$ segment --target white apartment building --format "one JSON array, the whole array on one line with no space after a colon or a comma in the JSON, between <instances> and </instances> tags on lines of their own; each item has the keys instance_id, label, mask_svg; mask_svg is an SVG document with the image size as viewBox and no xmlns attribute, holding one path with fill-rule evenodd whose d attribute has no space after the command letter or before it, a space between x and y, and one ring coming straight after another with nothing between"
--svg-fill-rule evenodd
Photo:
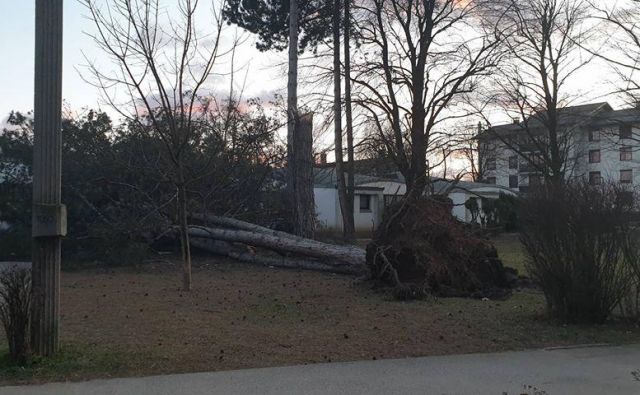
<instances>
[{"instance_id":1,"label":"white apartment building","mask_svg":"<svg viewBox=\"0 0 640 395\"><path fill-rule=\"evenodd\" d=\"M594 185L604 180L619 182L623 184L640 185L640 107L615 110L607 103L596 103L569 107L559 109L559 131L564 160L566 177L585 177ZM515 120L512 124L500 125L488 128L479 134L478 139L480 165L485 182L524 192L529 187L542 181L541 170L534 165L541 162L541 149L545 149L544 117L533 116L524 121Z\"/></svg>"}]
</instances>

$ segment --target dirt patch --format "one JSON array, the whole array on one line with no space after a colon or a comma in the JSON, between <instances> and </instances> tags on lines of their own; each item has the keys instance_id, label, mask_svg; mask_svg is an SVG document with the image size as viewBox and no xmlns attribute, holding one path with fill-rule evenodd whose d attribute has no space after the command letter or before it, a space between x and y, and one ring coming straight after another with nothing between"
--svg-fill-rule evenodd
<instances>
[{"instance_id":1,"label":"dirt patch","mask_svg":"<svg viewBox=\"0 0 640 395\"><path fill-rule=\"evenodd\" d=\"M18 377L5 370L1 371L3 382L80 379L100 377L222 370L335 361L344 361L522 349L583 343L624 342L640 341L637 327L619 324L592 327L560 326L543 318L544 300L540 294L532 291L517 292L507 301L486 301L452 298L414 302L397 302L390 295L371 290L366 284L354 284L352 277L309 272L272 269L216 260L201 259L196 261L193 292L182 292L179 288L179 271L173 262L149 264L142 269L95 270L63 273L61 297L62 308L61 337L65 349L77 350L72 359L82 362L60 371L36 372L27 377Z\"/></svg>"}]
</instances>

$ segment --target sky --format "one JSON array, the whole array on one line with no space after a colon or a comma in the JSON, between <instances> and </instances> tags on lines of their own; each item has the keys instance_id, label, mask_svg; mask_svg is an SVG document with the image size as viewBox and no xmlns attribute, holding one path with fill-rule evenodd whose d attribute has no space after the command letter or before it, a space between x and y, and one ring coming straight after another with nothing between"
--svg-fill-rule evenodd
<instances>
[{"instance_id":1,"label":"sky","mask_svg":"<svg viewBox=\"0 0 640 395\"><path fill-rule=\"evenodd\" d=\"M33 77L35 0L0 0L0 15L4 16L0 25L0 52L2 60L0 64L0 123L12 110L29 111L33 106ZM76 0L64 0L64 55L63 96L66 108L78 112L85 108L100 108L117 117L108 105L101 102L97 89L83 81L79 71L86 62L83 52L90 58L100 60L104 58L89 37L83 32L94 32L93 22L87 19L85 7ZM236 55L237 65L243 67L239 74L247 76L244 97L261 97L267 100L272 99L275 93L286 94L286 53L261 53L254 48L255 39L247 33L245 42L240 46ZM603 83L606 79L607 70L605 66L595 63L582 70L579 76L575 78L569 88L577 99L575 104L597 101L610 100L615 108L621 104L607 94L612 88ZM225 31L228 38L236 34L236 27L228 27ZM222 81L222 90L228 89L228 84ZM236 78L241 83L245 78ZM175 2L165 1L167 5Z\"/></svg>"},{"instance_id":2,"label":"sky","mask_svg":"<svg viewBox=\"0 0 640 395\"><path fill-rule=\"evenodd\" d=\"M11 110L28 111L33 109L35 0L0 0L0 48L0 120L5 119ZM101 55L90 38L84 32L94 32L93 22L86 18L87 13L85 7L76 0L64 0L64 33L63 98L67 107L74 111L80 111L84 108L100 108L112 114L108 106L101 102L98 90L84 81L79 72L86 63L83 52L91 59L101 59ZM255 49L253 37L245 33L246 39L238 50L236 68L243 68L237 73L244 77L244 72L248 70L245 92L245 98L258 96L271 99L274 93L284 93L286 80L283 75L282 63L286 54L278 53L263 54ZM228 26L224 33L229 37L234 36L236 28ZM241 83L244 78L237 78ZM226 84L223 89L229 89Z\"/></svg>"}]
</instances>

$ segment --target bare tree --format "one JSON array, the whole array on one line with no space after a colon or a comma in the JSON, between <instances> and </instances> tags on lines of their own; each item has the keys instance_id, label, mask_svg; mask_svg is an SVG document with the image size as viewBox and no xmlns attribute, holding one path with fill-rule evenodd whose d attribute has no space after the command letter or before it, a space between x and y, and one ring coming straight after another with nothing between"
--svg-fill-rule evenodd
<instances>
[{"instance_id":1,"label":"bare tree","mask_svg":"<svg viewBox=\"0 0 640 395\"><path fill-rule=\"evenodd\" d=\"M608 6L603 2L592 2L592 6L597 10L593 17L597 20L604 22L601 29L605 36L606 43L604 49L585 44L586 49L592 54L605 60L612 66L618 77L620 84L617 90L624 98L627 103L637 106L640 102L640 81L637 74L640 70L640 31L638 24L640 17L640 0L629 0Z\"/></svg>"},{"instance_id":2,"label":"bare tree","mask_svg":"<svg viewBox=\"0 0 640 395\"><path fill-rule=\"evenodd\" d=\"M333 7L332 32L333 32L333 74L334 78L333 82L334 86L334 127L335 159L335 168L337 183L339 200L343 223L343 237L348 240L353 238L355 231L352 196L347 188L347 181L345 177L343 141L342 114L342 97L341 88L342 80L340 52L341 47L340 42L341 38L342 14L341 0L334 0Z\"/></svg>"},{"instance_id":3,"label":"bare tree","mask_svg":"<svg viewBox=\"0 0 640 395\"><path fill-rule=\"evenodd\" d=\"M355 194L355 159L354 134L351 77L351 53L350 49L351 41L351 0L344 0L344 24L343 28L344 46L344 66L345 100L346 135L347 147L347 164L346 168L347 178L347 199L348 211L353 222Z\"/></svg>"},{"instance_id":4,"label":"bare tree","mask_svg":"<svg viewBox=\"0 0 640 395\"><path fill-rule=\"evenodd\" d=\"M312 153L305 152L305 147L310 147L311 134L303 135L307 128L301 128L301 116L298 106L298 55L299 15L298 0L290 0L289 19L288 75L287 92L287 112L288 116L287 131L287 187L293 200L292 215L293 234L309 238L314 236L315 228L315 207L312 183L304 182L303 173L312 172Z\"/></svg>"},{"instance_id":5,"label":"bare tree","mask_svg":"<svg viewBox=\"0 0 640 395\"><path fill-rule=\"evenodd\" d=\"M494 97L496 102L513 120L513 125L501 128L490 128L484 137L498 141L521 157L530 168L550 181L562 181L574 163L569 159L574 157L574 135L580 124L568 111L562 109L572 100L566 89L567 82L594 57L588 55L582 58L579 43L587 39L589 34L581 29L587 15L588 8L582 0L506 0L495 4L496 11L501 17L508 57L496 79L492 83L498 87Z\"/></svg>"},{"instance_id":6,"label":"bare tree","mask_svg":"<svg viewBox=\"0 0 640 395\"><path fill-rule=\"evenodd\" d=\"M325 0L264 0L258 1L228 0L223 14L227 20L257 35L256 49L263 51L274 49L282 50L288 47L288 83L287 112L288 116L287 139L287 189L291 212L291 222L294 233L308 237L313 237L315 222L315 207L312 181L307 178L313 171L313 153L308 149L311 136L304 134L311 130L304 125L301 129L299 124L302 116L298 101L298 71L299 56L307 47L315 48L331 31L330 17L331 19L332 2ZM296 141L301 144L296 147Z\"/></svg>"},{"instance_id":7,"label":"bare tree","mask_svg":"<svg viewBox=\"0 0 640 395\"><path fill-rule=\"evenodd\" d=\"M483 130L482 124L479 122L476 128L472 128L474 132L469 132L461 134L461 139L458 144L454 149L453 157L464 161L466 169L467 170L465 175L469 176L473 182L481 182L485 180L485 172L486 158L482 153L487 151L487 147L480 146L483 144L479 138Z\"/></svg>"},{"instance_id":8,"label":"bare tree","mask_svg":"<svg viewBox=\"0 0 640 395\"><path fill-rule=\"evenodd\" d=\"M325 1L325 8L331 12L330 36L321 42L314 49L313 56L303 60L301 68L308 71L303 78L304 82L308 87L306 95L308 99L307 104L312 106L318 114L328 114L321 118L319 131L330 131L332 123L333 134L333 147L325 147L325 150L333 150L335 154L335 171L339 201L341 211L343 236L346 241L354 237L355 230L353 213L355 180L353 163L355 159L353 129L353 114L351 96L351 80L344 80L344 96L342 91L343 76L350 75L350 46L351 42L350 29L350 8L348 2L341 0ZM341 40L344 37L344 63L341 57L343 48ZM328 92L333 87L333 93ZM346 150L344 145L346 135Z\"/></svg>"},{"instance_id":9,"label":"bare tree","mask_svg":"<svg viewBox=\"0 0 640 395\"><path fill-rule=\"evenodd\" d=\"M596 11L594 18L603 24L598 29L604 37L595 45L582 44L590 53L606 61L611 67L617 77L615 93L622 97L627 104L640 109L640 80L638 76L640 69L640 27L637 23L640 19L640 0L629 0L616 3L607 7L608 4L592 3ZM618 113L618 117L614 116L614 122L620 127L606 130L602 136L611 148L625 150L640 150L636 147L623 144L631 142L640 143L640 134L630 126L637 121L631 117Z\"/></svg>"},{"instance_id":10,"label":"bare tree","mask_svg":"<svg viewBox=\"0 0 640 395\"><path fill-rule=\"evenodd\" d=\"M407 182L407 199L416 199L422 195L428 183L428 170L427 157L430 151L440 153L448 143L444 124L467 114L461 110L465 96L476 89L479 79L490 74L500 59L500 35L485 20L485 2L481 1L435 0L370 0L358 6L357 32L362 43L354 63L352 80L359 90L353 100L368 112L371 124Z\"/></svg>"},{"instance_id":11,"label":"bare tree","mask_svg":"<svg viewBox=\"0 0 640 395\"><path fill-rule=\"evenodd\" d=\"M220 48L223 21L221 15L223 4L213 11L214 27L212 34L206 37L200 36L196 28L196 14L199 4L199 0L179 0L174 11L167 12L158 0L107 0L105 8L100 7L95 0L83 0L97 33L90 34L96 44L116 66L116 71L104 73L93 62L87 59L89 71L108 103L124 117L137 123L140 129L161 141L164 148L163 158L171 170L169 176L177 191L177 213L183 264L183 289L191 290L191 257L189 243L187 208L187 177L185 165L191 147L198 142L197 113L201 103L199 94L213 73L213 69L222 54ZM115 87L123 89L128 95L124 103L111 91Z\"/></svg>"}]
</instances>

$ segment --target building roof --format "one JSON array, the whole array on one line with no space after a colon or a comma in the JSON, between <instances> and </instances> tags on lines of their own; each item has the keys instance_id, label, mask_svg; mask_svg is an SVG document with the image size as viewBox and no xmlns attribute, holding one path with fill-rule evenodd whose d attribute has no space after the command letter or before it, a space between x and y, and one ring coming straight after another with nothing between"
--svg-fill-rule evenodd
<instances>
[{"instance_id":1,"label":"building roof","mask_svg":"<svg viewBox=\"0 0 640 395\"><path fill-rule=\"evenodd\" d=\"M574 127L580 125L586 125L595 127L614 124L633 122L640 122L640 108L630 108L619 110L615 110L606 102L594 103L565 107L558 109L559 117L559 125L562 127ZM546 117L546 113L540 112L529 117L526 121L494 126L489 129L492 133L488 137L492 137L493 133L503 135L524 131L527 126L529 129L542 128Z\"/></svg>"},{"instance_id":2,"label":"building roof","mask_svg":"<svg viewBox=\"0 0 640 395\"><path fill-rule=\"evenodd\" d=\"M501 192L509 194L516 194L508 188L502 186L491 184L467 181L459 180L454 180L438 178L439 179L433 179L431 183L434 193L441 194L445 192L449 189L452 191L467 191L472 192L479 189L495 189L496 192Z\"/></svg>"},{"instance_id":3,"label":"building roof","mask_svg":"<svg viewBox=\"0 0 640 395\"><path fill-rule=\"evenodd\" d=\"M337 176L335 167L314 167L314 187L323 188L337 188ZM362 186L364 184L382 180L378 177L359 174L355 174L354 178L357 189L377 190L382 188Z\"/></svg>"},{"instance_id":4,"label":"building roof","mask_svg":"<svg viewBox=\"0 0 640 395\"><path fill-rule=\"evenodd\" d=\"M600 126L621 124L630 123L640 123L640 108L626 108L628 109L615 110L605 113L598 117L592 122L593 126Z\"/></svg>"},{"instance_id":5,"label":"building roof","mask_svg":"<svg viewBox=\"0 0 640 395\"><path fill-rule=\"evenodd\" d=\"M491 189L498 193L516 194L513 191L506 187L490 184L459 180L454 180L439 178L435 178L431 180L431 186L433 193L438 194L454 191L462 191L471 192L483 189L485 193L487 189ZM328 188L333 189L337 188L337 180L335 171L335 167L329 167L317 168L314 168L314 187L321 188ZM404 178L388 178L372 176L360 174L355 174L355 179L356 189L365 190L384 190L384 188L366 185L377 182L391 182L404 184Z\"/></svg>"}]
</instances>

